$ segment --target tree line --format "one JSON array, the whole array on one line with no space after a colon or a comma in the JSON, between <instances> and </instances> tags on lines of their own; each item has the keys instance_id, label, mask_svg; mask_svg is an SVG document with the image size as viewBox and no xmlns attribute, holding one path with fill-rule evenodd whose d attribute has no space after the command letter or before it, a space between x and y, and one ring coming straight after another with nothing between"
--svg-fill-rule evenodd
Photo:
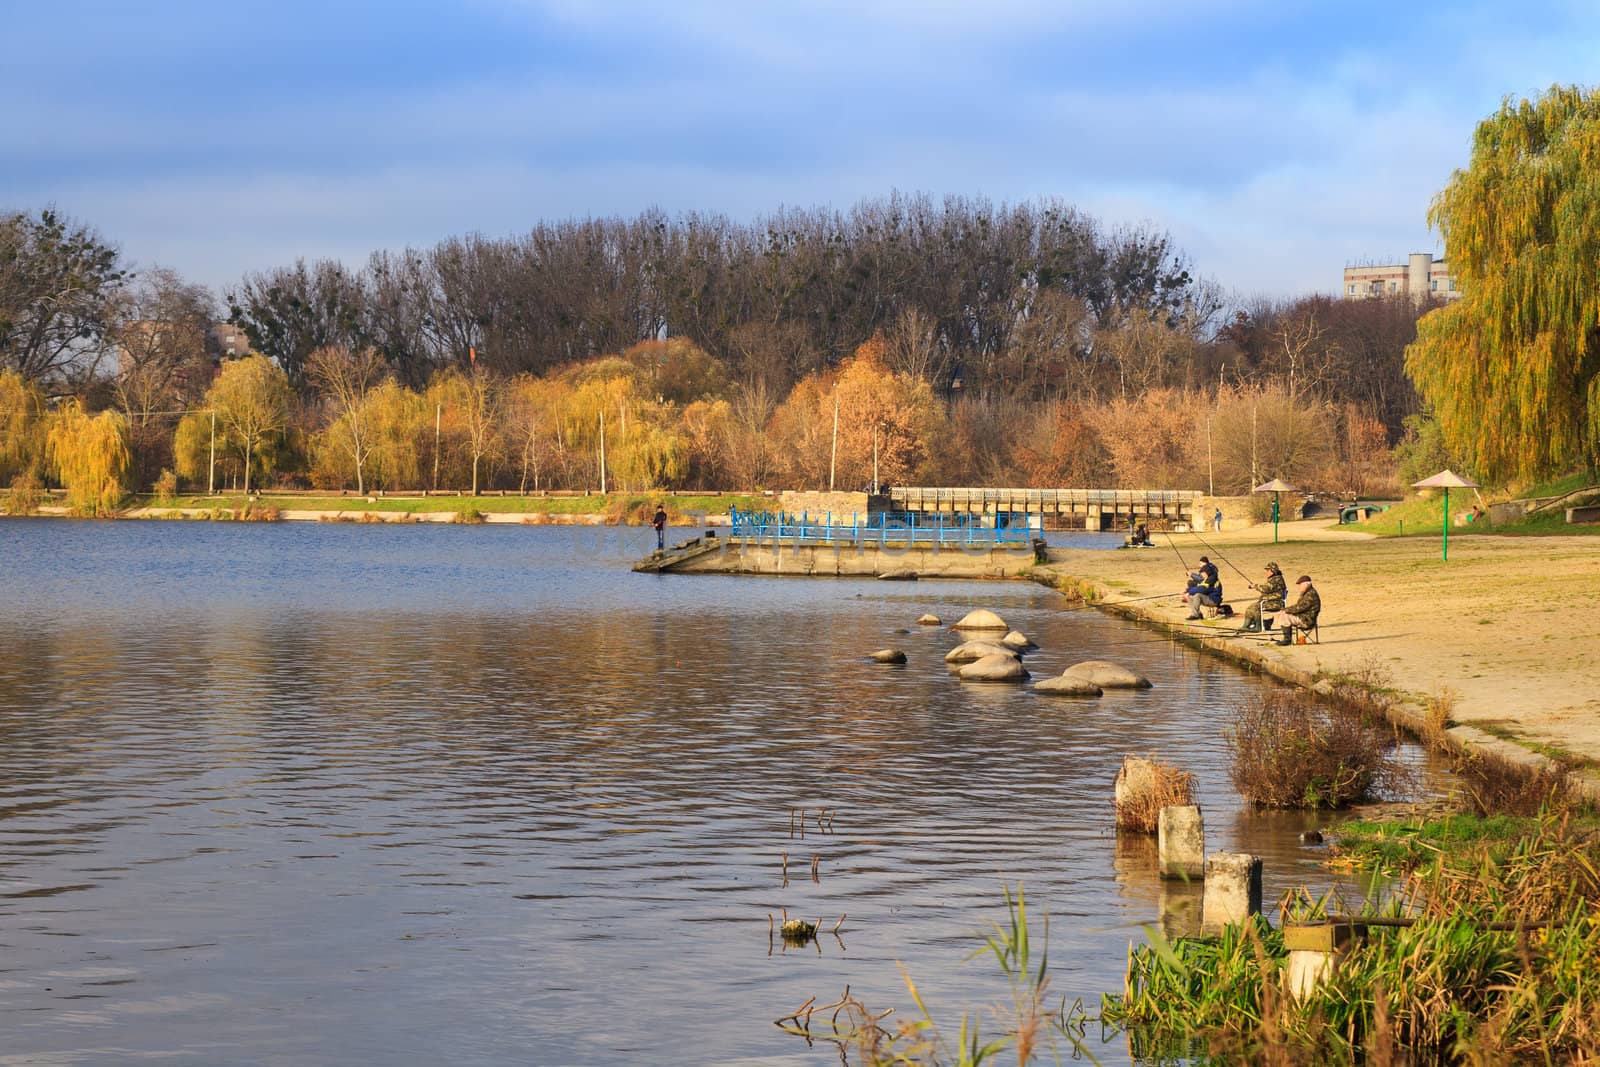
<instances>
[{"instance_id":1,"label":"tree line","mask_svg":"<svg viewBox=\"0 0 1600 1067\"><path fill-rule=\"evenodd\" d=\"M167 269L131 271L108 241L51 211L0 216L0 366L9 372L0 477L53 477L43 424L62 403L120 418L128 454L127 487L148 489L165 469L193 484L282 483L333 488L598 488L601 471L621 488L861 485L876 436L882 481L905 484L1184 485L1232 491L1262 473L1356 485L1350 457L1384 455L1418 410L1402 357L1427 306L1399 300L1228 301L1193 272L1167 236L1147 229L1113 230L1052 201L999 207L985 201L896 195L839 212L789 209L749 225L700 214L548 223L514 239L450 238L429 249L374 253L363 267L303 262L248 275L219 300ZM252 359L227 359L211 327L225 316L247 334ZM243 395L266 397L246 419Z\"/></svg>"}]
</instances>

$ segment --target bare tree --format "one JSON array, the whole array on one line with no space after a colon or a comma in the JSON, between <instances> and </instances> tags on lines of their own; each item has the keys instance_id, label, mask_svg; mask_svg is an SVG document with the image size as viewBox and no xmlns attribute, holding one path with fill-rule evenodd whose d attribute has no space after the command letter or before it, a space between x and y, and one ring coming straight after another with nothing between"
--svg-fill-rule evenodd
<instances>
[{"instance_id":1,"label":"bare tree","mask_svg":"<svg viewBox=\"0 0 1600 1067\"><path fill-rule=\"evenodd\" d=\"M364 467L374 446L368 418L368 396L386 377L386 366L382 356L372 347L352 349L339 344L315 349L306 360L307 376L325 399L332 415L331 429L355 467L358 493L365 494Z\"/></svg>"}]
</instances>

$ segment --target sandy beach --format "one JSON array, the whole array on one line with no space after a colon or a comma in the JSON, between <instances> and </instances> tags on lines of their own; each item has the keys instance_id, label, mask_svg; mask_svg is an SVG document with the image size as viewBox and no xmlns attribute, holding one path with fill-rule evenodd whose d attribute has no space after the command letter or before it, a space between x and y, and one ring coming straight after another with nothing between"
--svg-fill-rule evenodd
<instances>
[{"instance_id":1,"label":"sandy beach","mask_svg":"<svg viewBox=\"0 0 1600 1067\"><path fill-rule=\"evenodd\" d=\"M1508 740L1528 751L1562 752L1600 762L1600 540L1590 536L1518 537L1451 533L1449 561L1442 561L1439 537L1377 538L1316 520L1281 524L1276 545L1270 524L1219 534L1154 534L1156 548L1119 551L1051 550L1049 572L1092 582L1108 607L1201 639L1207 646L1302 684L1379 666L1415 708L1432 695L1454 693L1452 736L1464 744L1502 748ZM1320 643L1282 647L1257 639L1230 637L1242 620L1183 621L1187 611L1177 595L1185 581L1179 553L1191 568L1204 553L1220 568L1226 600L1242 615L1269 560L1278 562L1291 586L1298 575L1310 574L1322 598ZM1140 600L1171 589L1173 597Z\"/></svg>"}]
</instances>

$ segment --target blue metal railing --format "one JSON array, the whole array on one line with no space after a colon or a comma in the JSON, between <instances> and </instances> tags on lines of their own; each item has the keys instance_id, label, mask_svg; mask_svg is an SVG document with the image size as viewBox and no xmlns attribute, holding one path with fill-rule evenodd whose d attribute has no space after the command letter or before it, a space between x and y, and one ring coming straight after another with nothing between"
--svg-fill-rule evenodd
<instances>
[{"instance_id":1,"label":"blue metal railing","mask_svg":"<svg viewBox=\"0 0 1600 1067\"><path fill-rule=\"evenodd\" d=\"M919 543L957 546L964 545L1030 544L1039 531L1029 522L1037 522L1037 516L1001 514L996 517L996 526L985 526L967 516L924 516L919 520L917 513L852 515L847 522L830 514L818 517L777 513L742 511L730 508L731 536L761 541L804 543Z\"/></svg>"}]
</instances>

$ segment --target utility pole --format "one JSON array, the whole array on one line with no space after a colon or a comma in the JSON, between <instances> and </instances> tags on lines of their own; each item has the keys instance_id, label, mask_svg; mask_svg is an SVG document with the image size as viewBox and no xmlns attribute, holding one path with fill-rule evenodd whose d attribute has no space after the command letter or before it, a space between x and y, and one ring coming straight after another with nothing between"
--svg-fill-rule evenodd
<instances>
[{"instance_id":1,"label":"utility pole","mask_svg":"<svg viewBox=\"0 0 1600 1067\"><path fill-rule=\"evenodd\" d=\"M605 446L605 434L603 411L598 417L599 425L599 457L600 479L600 491L602 495L607 494L607 480Z\"/></svg>"},{"instance_id":2,"label":"utility pole","mask_svg":"<svg viewBox=\"0 0 1600 1067\"><path fill-rule=\"evenodd\" d=\"M1208 414L1206 426L1207 434L1208 496L1215 496L1214 481L1214 473L1212 443L1212 429L1214 414Z\"/></svg>"},{"instance_id":3,"label":"utility pole","mask_svg":"<svg viewBox=\"0 0 1600 1067\"><path fill-rule=\"evenodd\" d=\"M873 464L872 491L874 495L878 495L879 489L878 441L878 426L874 423L873 434Z\"/></svg>"},{"instance_id":4,"label":"utility pole","mask_svg":"<svg viewBox=\"0 0 1600 1067\"><path fill-rule=\"evenodd\" d=\"M830 467L828 488L830 492L834 492L839 424L839 401L837 393L837 387L835 387L834 394L833 428L832 435L832 445L830 459Z\"/></svg>"},{"instance_id":5,"label":"utility pole","mask_svg":"<svg viewBox=\"0 0 1600 1067\"><path fill-rule=\"evenodd\" d=\"M435 445L433 461L433 491L437 493L439 486L440 452L442 417L442 402L436 406L436 422Z\"/></svg>"},{"instance_id":6,"label":"utility pole","mask_svg":"<svg viewBox=\"0 0 1600 1067\"><path fill-rule=\"evenodd\" d=\"M215 454L216 432L216 412L213 408L210 413L211 417L211 427L209 457L208 484L208 495L215 495Z\"/></svg>"}]
</instances>

